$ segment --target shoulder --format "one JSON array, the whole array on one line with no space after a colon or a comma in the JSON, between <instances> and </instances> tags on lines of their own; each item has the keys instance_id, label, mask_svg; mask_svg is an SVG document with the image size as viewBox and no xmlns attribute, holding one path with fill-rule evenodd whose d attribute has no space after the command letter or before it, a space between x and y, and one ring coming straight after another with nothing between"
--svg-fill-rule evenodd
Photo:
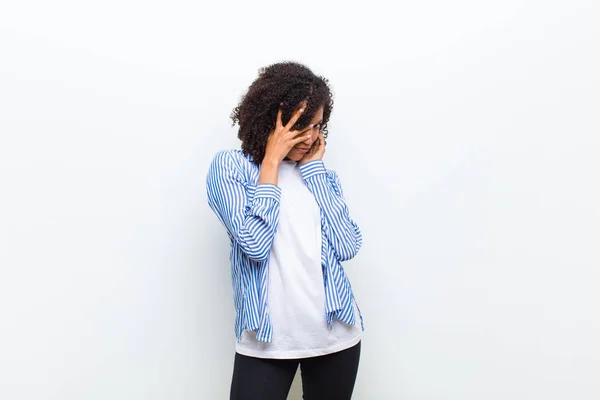
<instances>
[{"instance_id":1,"label":"shoulder","mask_svg":"<svg viewBox=\"0 0 600 400\"><path fill-rule=\"evenodd\" d=\"M253 164L249 155L243 153L242 150L236 149L228 149L219 151L213 156L211 163L211 168L235 167L241 169Z\"/></svg>"},{"instance_id":2,"label":"shoulder","mask_svg":"<svg viewBox=\"0 0 600 400\"><path fill-rule=\"evenodd\" d=\"M224 150L220 150L214 155L211 163L212 165L217 164L221 165L240 161L240 159L244 157L241 150L233 149L228 149Z\"/></svg>"},{"instance_id":3,"label":"shoulder","mask_svg":"<svg viewBox=\"0 0 600 400\"><path fill-rule=\"evenodd\" d=\"M214 180L218 181L227 176L241 182L245 182L252 173L258 167L254 165L250 156L237 149L220 150L214 155L210 164L207 178L210 180Z\"/></svg>"}]
</instances>

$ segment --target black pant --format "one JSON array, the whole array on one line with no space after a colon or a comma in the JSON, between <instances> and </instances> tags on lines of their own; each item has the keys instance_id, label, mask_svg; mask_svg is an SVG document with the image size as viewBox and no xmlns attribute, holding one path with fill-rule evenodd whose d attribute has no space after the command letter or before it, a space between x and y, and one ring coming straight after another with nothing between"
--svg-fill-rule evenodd
<instances>
[{"instance_id":1,"label":"black pant","mask_svg":"<svg viewBox=\"0 0 600 400\"><path fill-rule=\"evenodd\" d=\"M286 400L297 369L300 364L304 400L351 400L359 363L361 342L348 349L327 355L300 359L266 359L244 356L236 352L230 396L230 400Z\"/></svg>"}]
</instances>

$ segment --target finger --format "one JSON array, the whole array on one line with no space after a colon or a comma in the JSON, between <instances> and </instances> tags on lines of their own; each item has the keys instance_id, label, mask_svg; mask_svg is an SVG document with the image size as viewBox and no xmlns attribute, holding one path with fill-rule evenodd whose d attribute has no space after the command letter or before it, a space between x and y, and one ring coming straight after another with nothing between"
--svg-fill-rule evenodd
<instances>
[{"instance_id":1,"label":"finger","mask_svg":"<svg viewBox=\"0 0 600 400\"><path fill-rule=\"evenodd\" d=\"M288 132L287 135L290 137L294 137L298 135L305 134L305 133L313 128L314 124L310 124L305 128L301 130L293 130Z\"/></svg>"},{"instance_id":2,"label":"finger","mask_svg":"<svg viewBox=\"0 0 600 400\"><path fill-rule=\"evenodd\" d=\"M281 131L283 127L282 120L282 112L281 108L279 108L276 121L276 132L277 132Z\"/></svg>"},{"instance_id":3,"label":"finger","mask_svg":"<svg viewBox=\"0 0 600 400\"><path fill-rule=\"evenodd\" d=\"M290 144L293 146L294 146L309 139L310 139L310 135L301 135L299 136L294 138L290 140Z\"/></svg>"},{"instance_id":4,"label":"finger","mask_svg":"<svg viewBox=\"0 0 600 400\"><path fill-rule=\"evenodd\" d=\"M307 105L304 101L301 105L300 109L295 112L292 117L288 122L284 129L289 132L291 129L295 124L304 112Z\"/></svg>"},{"instance_id":5,"label":"finger","mask_svg":"<svg viewBox=\"0 0 600 400\"><path fill-rule=\"evenodd\" d=\"M325 143L324 139L322 135L319 135L318 140L317 152L324 152L325 150Z\"/></svg>"}]
</instances>

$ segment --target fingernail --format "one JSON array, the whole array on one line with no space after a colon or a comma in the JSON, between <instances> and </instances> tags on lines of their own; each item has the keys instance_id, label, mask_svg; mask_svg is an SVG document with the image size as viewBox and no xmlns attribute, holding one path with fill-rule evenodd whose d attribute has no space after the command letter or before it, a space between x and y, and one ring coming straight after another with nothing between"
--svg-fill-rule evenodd
<instances>
[{"instance_id":1,"label":"fingernail","mask_svg":"<svg viewBox=\"0 0 600 400\"><path fill-rule=\"evenodd\" d=\"M284 104L284 102L282 102L281 101L280 106L283 106Z\"/></svg>"}]
</instances>

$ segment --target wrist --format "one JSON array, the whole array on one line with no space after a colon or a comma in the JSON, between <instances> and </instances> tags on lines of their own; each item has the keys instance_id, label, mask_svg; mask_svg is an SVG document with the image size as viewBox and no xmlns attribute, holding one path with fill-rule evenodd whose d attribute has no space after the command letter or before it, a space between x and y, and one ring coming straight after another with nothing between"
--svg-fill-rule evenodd
<instances>
[{"instance_id":1,"label":"wrist","mask_svg":"<svg viewBox=\"0 0 600 400\"><path fill-rule=\"evenodd\" d=\"M278 168L281 162L282 161L275 158L267 156L266 155L261 164L262 164L263 167L272 168Z\"/></svg>"},{"instance_id":2,"label":"wrist","mask_svg":"<svg viewBox=\"0 0 600 400\"><path fill-rule=\"evenodd\" d=\"M300 165L308 163L315 161L322 161L322 157L314 156L310 157L303 157L299 162Z\"/></svg>"},{"instance_id":3,"label":"wrist","mask_svg":"<svg viewBox=\"0 0 600 400\"><path fill-rule=\"evenodd\" d=\"M326 174L327 170L322 160L311 160L299 166L300 171L304 179L307 179L320 174Z\"/></svg>"},{"instance_id":4,"label":"wrist","mask_svg":"<svg viewBox=\"0 0 600 400\"><path fill-rule=\"evenodd\" d=\"M259 183L270 183L274 185L278 185L278 177L279 161L269 158L264 158L261 164L260 169Z\"/></svg>"}]
</instances>

